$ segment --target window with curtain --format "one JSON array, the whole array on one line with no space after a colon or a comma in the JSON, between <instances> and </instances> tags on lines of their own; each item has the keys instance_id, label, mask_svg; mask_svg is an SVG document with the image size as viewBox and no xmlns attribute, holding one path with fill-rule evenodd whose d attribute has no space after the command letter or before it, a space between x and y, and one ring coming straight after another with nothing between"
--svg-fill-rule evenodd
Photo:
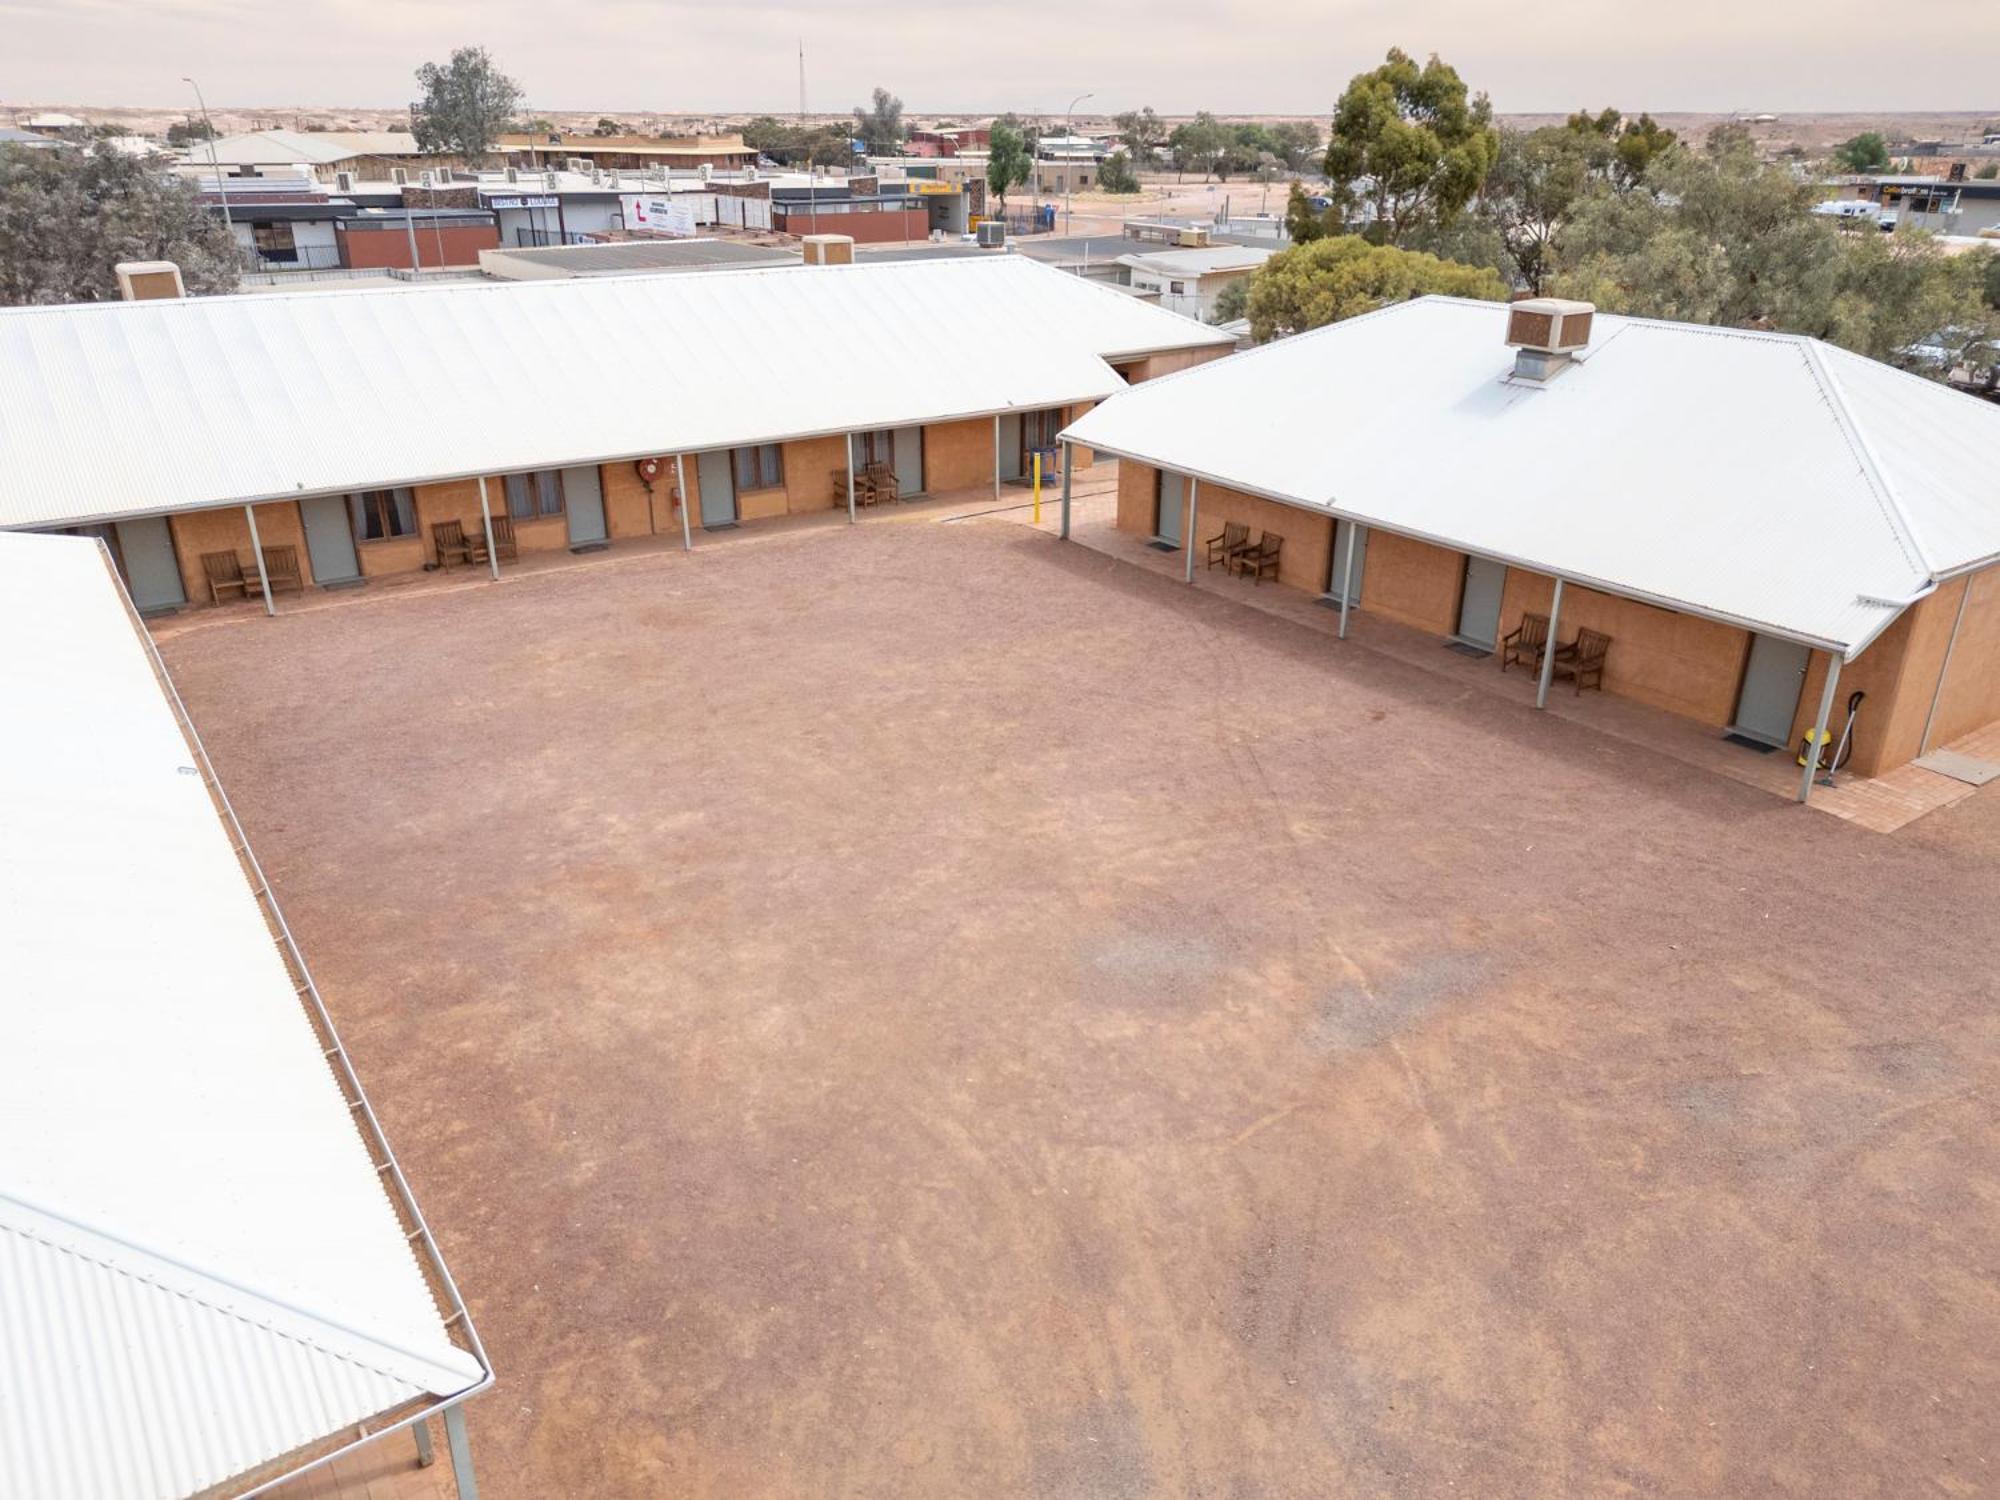
<instances>
[{"instance_id":1,"label":"window with curtain","mask_svg":"<svg viewBox=\"0 0 2000 1500\"><path fill-rule=\"evenodd\" d=\"M539 470L504 475L504 485L509 515L517 521L564 514L564 499L560 472L556 470Z\"/></svg>"},{"instance_id":2,"label":"window with curtain","mask_svg":"<svg viewBox=\"0 0 2000 1500\"><path fill-rule=\"evenodd\" d=\"M739 491L778 488L784 484L781 446L776 444L766 444L761 446L740 448L732 451L735 486Z\"/></svg>"},{"instance_id":3,"label":"window with curtain","mask_svg":"<svg viewBox=\"0 0 2000 1500\"><path fill-rule=\"evenodd\" d=\"M892 430L882 429L855 434L854 460L858 468L879 465L886 467L894 467L894 434Z\"/></svg>"},{"instance_id":4,"label":"window with curtain","mask_svg":"<svg viewBox=\"0 0 2000 1500\"><path fill-rule=\"evenodd\" d=\"M413 492L405 486L391 489L375 490L348 495L348 502L356 537L362 541L381 540L415 534Z\"/></svg>"}]
</instances>

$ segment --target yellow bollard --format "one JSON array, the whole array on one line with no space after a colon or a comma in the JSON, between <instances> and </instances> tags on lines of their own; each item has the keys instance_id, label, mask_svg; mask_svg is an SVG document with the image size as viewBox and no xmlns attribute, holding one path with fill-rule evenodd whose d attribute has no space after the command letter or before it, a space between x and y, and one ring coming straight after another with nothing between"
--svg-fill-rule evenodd
<instances>
[{"instance_id":1,"label":"yellow bollard","mask_svg":"<svg viewBox=\"0 0 2000 1500\"><path fill-rule=\"evenodd\" d=\"M1033 455L1032 462L1033 486L1033 504L1032 517L1034 525L1039 526L1040 522L1041 487L1041 468L1040 451L1036 450Z\"/></svg>"}]
</instances>

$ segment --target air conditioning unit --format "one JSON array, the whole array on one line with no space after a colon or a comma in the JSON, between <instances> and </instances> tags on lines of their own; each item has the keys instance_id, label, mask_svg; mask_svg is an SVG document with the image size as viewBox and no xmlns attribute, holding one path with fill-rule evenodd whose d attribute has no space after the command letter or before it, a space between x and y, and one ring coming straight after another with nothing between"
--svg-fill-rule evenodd
<instances>
[{"instance_id":1,"label":"air conditioning unit","mask_svg":"<svg viewBox=\"0 0 2000 1500\"><path fill-rule=\"evenodd\" d=\"M605 179L603 168L593 166L590 175L590 180L594 186L603 186Z\"/></svg>"},{"instance_id":2,"label":"air conditioning unit","mask_svg":"<svg viewBox=\"0 0 2000 1500\"><path fill-rule=\"evenodd\" d=\"M393 185L406 185L408 181L408 170L402 167L391 167L390 172L390 180Z\"/></svg>"},{"instance_id":3,"label":"air conditioning unit","mask_svg":"<svg viewBox=\"0 0 2000 1500\"><path fill-rule=\"evenodd\" d=\"M353 171L336 171L335 176L335 185L337 191L344 194L354 192L355 178Z\"/></svg>"},{"instance_id":4,"label":"air conditioning unit","mask_svg":"<svg viewBox=\"0 0 2000 1500\"><path fill-rule=\"evenodd\" d=\"M712 173L712 164L706 163L701 163L698 170L700 179L705 183L711 179Z\"/></svg>"},{"instance_id":5,"label":"air conditioning unit","mask_svg":"<svg viewBox=\"0 0 2000 1500\"><path fill-rule=\"evenodd\" d=\"M505 169L505 181L511 185L517 185L521 178L520 169L514 166L510 166Z\"/></svg>"},{"instance_id":6,"label":"air conditioning unit","mask_svg":"<svg viewBox=\"0 0 2000 1500\"><path fill-rule=\"evenodd\" d=\"M419 185L424 188L431 188L435 185L436 179L434 172L428 169L420 170Z\"/></svg>"},{"instance_id":7,"label":"air conditioning unit","mask_svg":"<svg viewBox=\"0 0 2000 1500\"><path fill-rule=\"evenodd\" d=\"M977 227L977 244L983 248L997 248L1004 247L1006 243L1006 224L998 220L983 220Z\"/></svg>"},{"instance_id":8,"label":"air conditioning unit","mask_svg":"<svg viewBox=\"0 0 2000 1500\"><path fill-rule=\"evenodd\" d=\"M571 157L566 161L567 170L573 173L581 174L589 169L590 163L584 158Z\"/></svg>"},{"instance_id":9,"label":"air conditioning unit","mask_svg":"<svg viewBox=\"0 0 2000 1500\"><path fill-rule=\"evenodd\" d=\"M558 189L560 177L557 171L546 171L543 176L544 188L552 193Z\"/></svg>"}]
</instances>

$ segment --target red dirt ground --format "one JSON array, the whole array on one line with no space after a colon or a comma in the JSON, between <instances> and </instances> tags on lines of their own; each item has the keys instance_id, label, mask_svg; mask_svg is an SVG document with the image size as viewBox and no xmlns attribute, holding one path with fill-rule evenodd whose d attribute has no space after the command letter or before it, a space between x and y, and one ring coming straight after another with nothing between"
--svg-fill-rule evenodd
<instances>
[{"instance_id":1,"label":"red dirt ground","mask_svg":"<svg viewBox=\"0 0 2000 1500\"><path fill-rule=\"evenodd\" d=\"M501 1377L469 1421L488 1496L1285 1496L1309 1494L1968 1494L1993 1488L2000 1377L1994 950L2000 796L1984 794L1886 839L1017 527L988 522L816 529L521 577L497 586L182 629L165 652L478 1320Z\"/></svg>"}]
</instances>

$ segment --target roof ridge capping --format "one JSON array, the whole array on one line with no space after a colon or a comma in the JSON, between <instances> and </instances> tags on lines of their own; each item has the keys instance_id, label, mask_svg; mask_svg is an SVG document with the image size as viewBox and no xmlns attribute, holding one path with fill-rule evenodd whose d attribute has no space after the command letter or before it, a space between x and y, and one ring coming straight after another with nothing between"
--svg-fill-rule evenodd
<instances>
[{"instance_id":1,"label":"roof ridge capping","mask_svg":"<svg viewBox=\"0 0 2000 1500\"><path fill-rule=\"evenodd\" d=\"M460 1359L450 1362L375 1332L339 1321L160 1252L132 1240L80 1222L0 1190L0 1232L10 1232L199 1305L214 1312L440 1396L457 1395L488 1378L476 1356L447 1342L445 1347Z\"/></svg>"},{"instance_id":2,"label":"roof ridge capping","mask_svg":"<svg viewBox=\"0 0 2000 1500\"><path fill-rule=\"evenodd\" d=\"M1826 345L1816 338L1797 336L1807 364L1850 445L1893 533L1910 561L1932 581L1940 570L1923 546L1896 487L1882 467L1877 456L1847 398L1846 390L1825 357ZM1850 351L1840 350L1840 354L1855 358Z\"/></svg>"}]
</instances>

